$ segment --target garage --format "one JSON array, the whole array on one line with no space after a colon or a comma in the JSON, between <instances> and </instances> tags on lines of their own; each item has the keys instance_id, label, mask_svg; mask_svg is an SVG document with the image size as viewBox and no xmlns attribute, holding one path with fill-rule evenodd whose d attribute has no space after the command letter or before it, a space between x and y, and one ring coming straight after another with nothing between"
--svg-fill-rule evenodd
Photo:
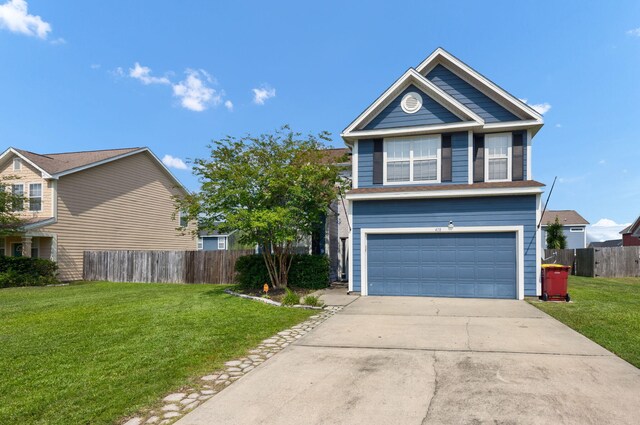
<instances>
[{"instance_id":1,"label":"garage","mask_svg":"<svg viewBox=\"0 0 640 425\"><path fill-rule=\"evenodd\" d=\"M515 232L469 233L437 233L418 233L396 234L374 233L366 235L366 282L368 295L429 296L440 297L495 298L517 299L517 256Z\"/></svg>"}]
</instances>

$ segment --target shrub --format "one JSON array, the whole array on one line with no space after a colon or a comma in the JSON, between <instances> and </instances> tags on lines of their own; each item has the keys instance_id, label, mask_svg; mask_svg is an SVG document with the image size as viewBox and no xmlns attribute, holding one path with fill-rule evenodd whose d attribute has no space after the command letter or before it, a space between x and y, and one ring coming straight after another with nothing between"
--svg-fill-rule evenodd
<instances>
[{"instance_id":1,"label":"shrub","mask_svg":"<svg viewBox=\"0 0 640 425\"><path fill-rule=\"evenodd\" d=\"M303 300L303 304L310 306L316 307L320 307L324 305L324 304L318 297L311 295L307 295Z\"/></svg>"},{"instance_id":2,"label":"shrub","mask_svg":"<svg viewBox=\"0 0 640 425\"><path fill-rule=\"evenodd\" d=\"M291 267L289 271L288 282L291 287L315 289L319 289L327 287L329 283L330 264L327 256L321 255L295 254L293 258ZM250 289L261 289L265 283L270 283L269 275L261 253L239 257L235 266L237 274L236 280L243 288Z\"/></svg>"},{"instance_id":3,"label":"shrub","mask_svg":"<svg viewBox=\"0 0 640 425\"><path fill-rule=\"evenodd\" d=\"M25 257L0 257L0 288L24 286L40 286L59 283L56 277L57 273L57 264L50 260Z\"/></svg>"},{"instance_id":4,"label":"shrub","mask_svg":"<svg viewBox=\"0 0 640 425\"><path fill-rule=\"evenodd\" d=\"M287 288L284 296L281 301L282 305L296 305L300 303L300 297L294 292Z\"/></svg>"}]
</instances>

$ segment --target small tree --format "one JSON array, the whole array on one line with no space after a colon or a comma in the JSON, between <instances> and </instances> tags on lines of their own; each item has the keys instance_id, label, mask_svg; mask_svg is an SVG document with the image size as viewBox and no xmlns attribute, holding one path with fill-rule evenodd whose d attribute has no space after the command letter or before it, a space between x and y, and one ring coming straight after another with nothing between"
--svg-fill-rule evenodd
<instances>
[{"instance_id":1,"label":"small tree","mask_svg":"<svg viewBox=\"0 0 640 425\"><path fill-rule=\"evenodd\" d=\"M285 126L271 134L263 134L257 137L247 136L240 138L228 136L209 145L210 157L194 160L194 172L199 178L202 186L200 193L177 199L177 208L188 213L191 219L198 219L202 230L227 232L238 230L240 244L260 247L273 287L286 288L294 244L316 229L332 200L336 199L341 181L338 167L330 163L323 151L330 135L326 132L304 137Z\"/></svg>"},{"instance_id":2,"label":"small tree","mask_svg":"<svg viewBox=\"0 0 640 425\"><path fill-rule=\"evenodd\" d=\"M546 241L548 249L566 249L566 238L563 232L563 227L559 220L557 215L553 223L547 223L546 234Z\"/></svg>"},{"instance_id":3,"label":"small tree","mask_svg":"<svg viewBox=\"0 0 640 425\"><path fill-rule=\"evenodd\" d=\"M14 194L9 183L11 181L16 179L18 177L10 176L0 179L0 236L4 237L19 232L24 222L18 212L22 210L24 203L24 197L20 195Z\"/></svg>"}]
</instances>

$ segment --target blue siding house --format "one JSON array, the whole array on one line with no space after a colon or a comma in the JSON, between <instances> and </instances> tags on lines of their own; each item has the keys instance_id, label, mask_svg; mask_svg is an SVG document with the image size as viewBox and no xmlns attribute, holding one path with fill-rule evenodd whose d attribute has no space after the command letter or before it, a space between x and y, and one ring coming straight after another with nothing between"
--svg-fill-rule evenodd
<instances>
[{"instance_id":1,"label":"blue siding house","mask_svg":"<svg viewBox=\"0 0 640 425\"><path fill-rule=\"evenodd\" d=\"M440 47L418 66L408 70L343 131L342 137L352 152L352 188L347 194L351 228L349 240L349 290L364 295L390 295L521 299L525 296L540 295L541 232L537 227L540 220L543 185L531 179L531 146L533 138L543 125L543 118L539 113L489 80Z\"/></svg>"}]
</instances>

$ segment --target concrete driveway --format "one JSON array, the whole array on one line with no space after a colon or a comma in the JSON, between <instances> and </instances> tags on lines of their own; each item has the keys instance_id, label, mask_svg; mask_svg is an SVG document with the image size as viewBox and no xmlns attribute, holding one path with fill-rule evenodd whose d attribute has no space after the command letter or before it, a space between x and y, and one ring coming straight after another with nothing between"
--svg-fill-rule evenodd
<instances>
[{"instance_id":1,"label":"concrete driveway","mask_svg":"<svg viewBox=\"0 0 640 425\"><path fill-rule=\"evenodd\" d=\"M363 297L355 300L341 312L177 422L181 425L230 424L598 424L638 424L640 415L640 371L616 356L523 301L450 299L394 297Z\"/></svg>"}]
</instances>

